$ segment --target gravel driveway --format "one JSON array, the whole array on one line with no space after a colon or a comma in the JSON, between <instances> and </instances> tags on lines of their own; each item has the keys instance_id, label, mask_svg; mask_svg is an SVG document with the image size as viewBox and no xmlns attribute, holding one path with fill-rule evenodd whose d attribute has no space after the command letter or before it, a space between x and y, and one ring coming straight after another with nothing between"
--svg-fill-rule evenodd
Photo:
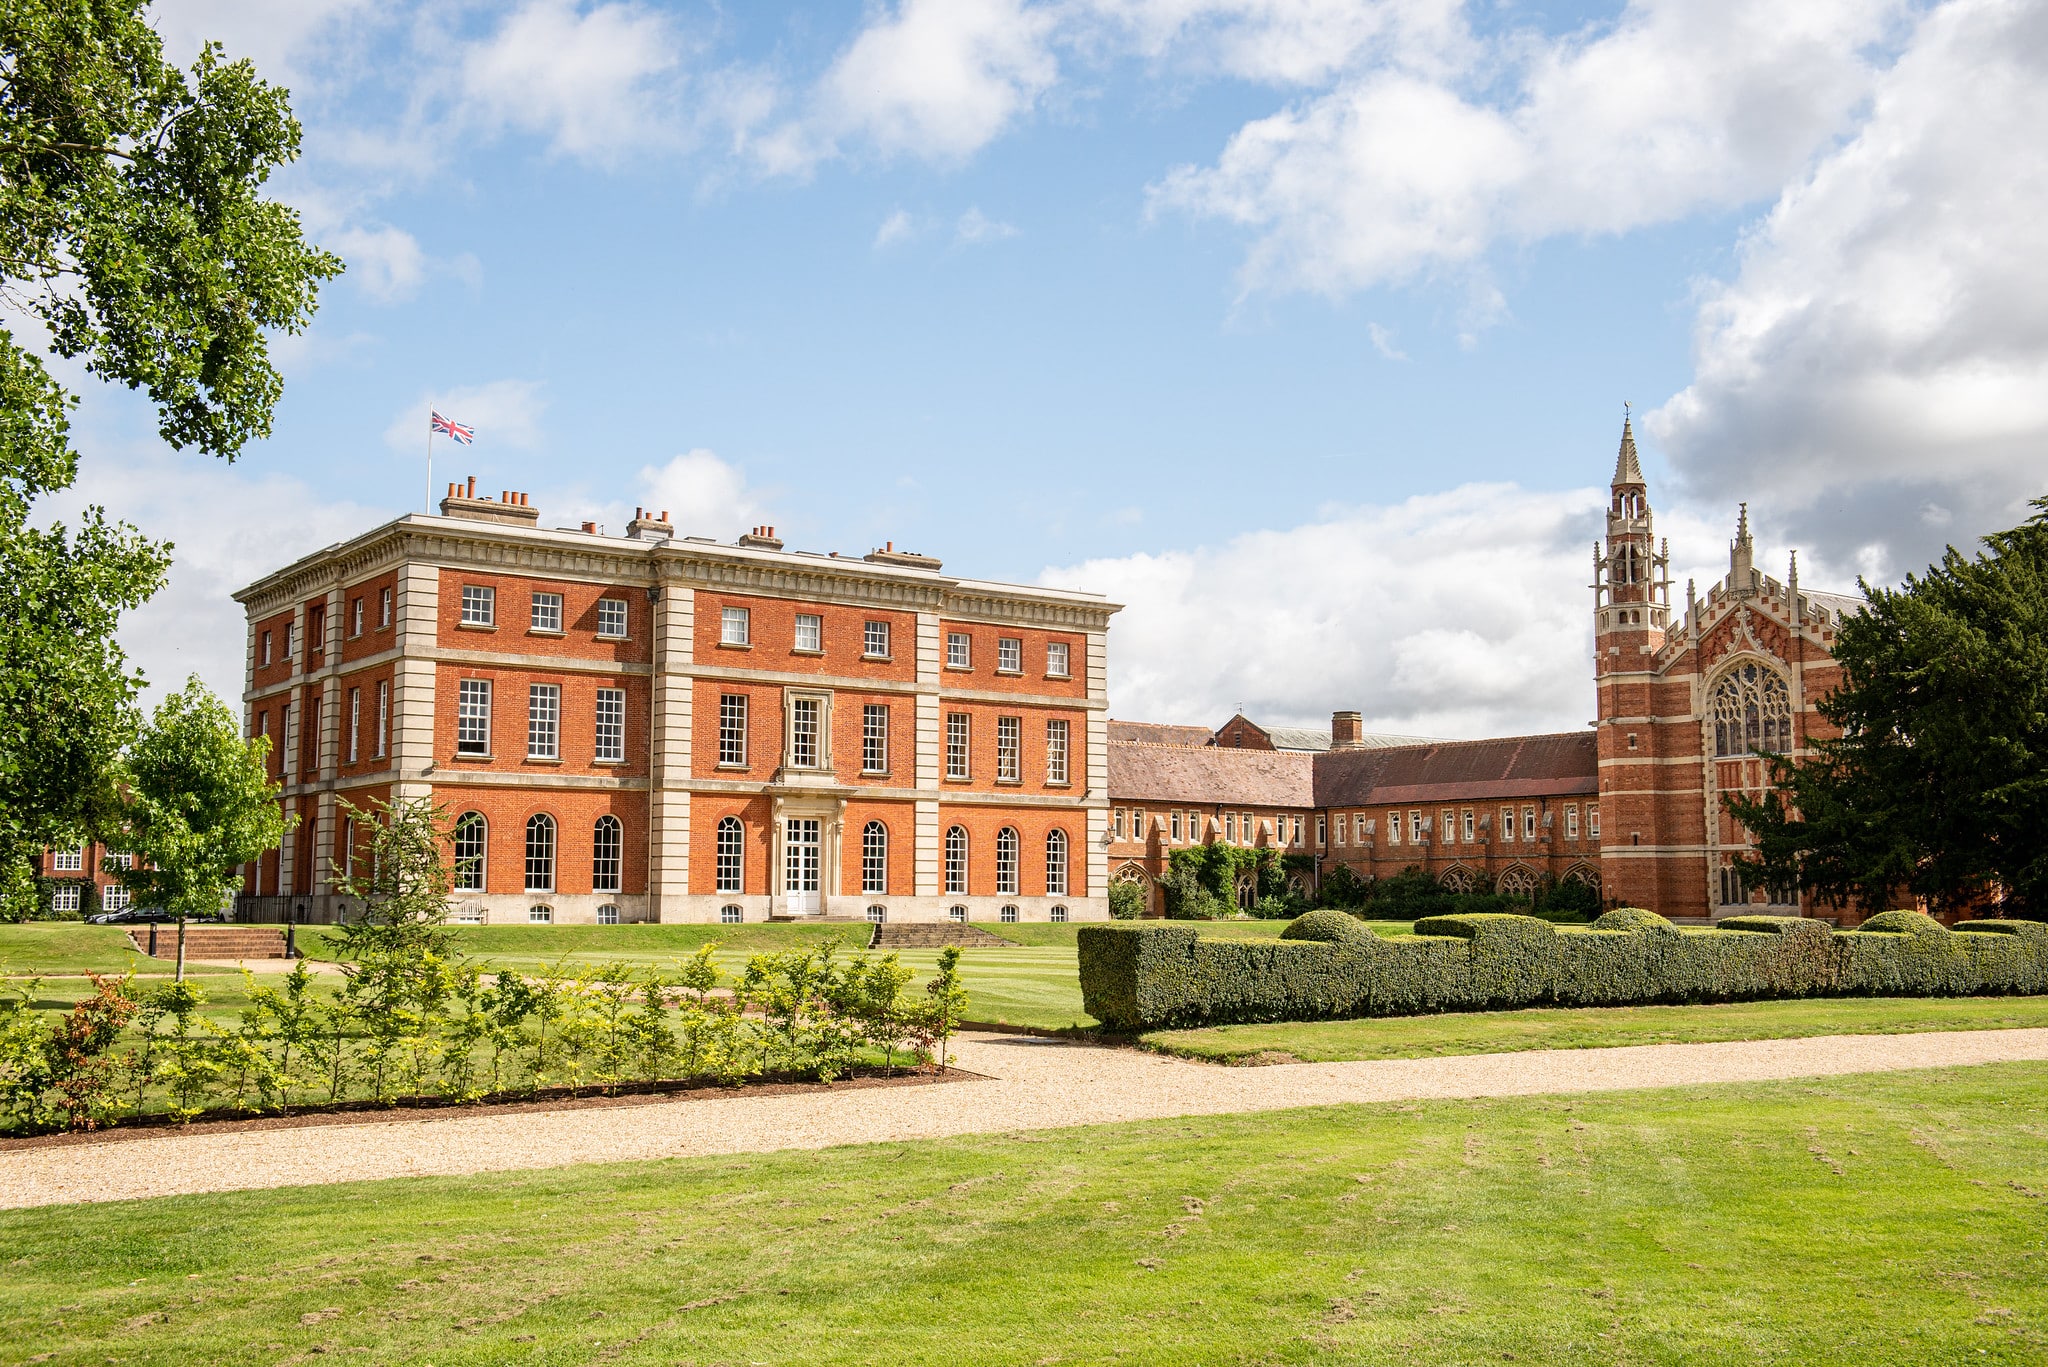
<instances>
[{"instance_id":1,"label":"gravel driveway","mask_svg":"<svg viewBox=\"0 0 2048 1367\"><path fill-rule=\"evenodd\" d=\"M0 1208L414 1176L446 1175L682 1156L755 1152L1349 1103L1582 1092L1796 1078L2048 1058L2048 1028L1600 1048L1425 1059L1226 1068L1142 1052L1018 1036L976 1035L957 1039L957 1062L982 1078L951 1085L664 1102L617 1108L507 1114L451 1113L362 1124L212 1134L192 1133L15 1151L0 1159Z\"/></svg>"}]
</instances>

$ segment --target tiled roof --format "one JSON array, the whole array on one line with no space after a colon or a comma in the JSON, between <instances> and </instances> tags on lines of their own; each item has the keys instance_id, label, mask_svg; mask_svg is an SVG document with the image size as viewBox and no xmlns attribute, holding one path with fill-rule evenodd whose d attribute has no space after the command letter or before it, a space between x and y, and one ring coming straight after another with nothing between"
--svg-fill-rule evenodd
<instances>
[{"instance_id":1,"label":"tiled roof","mask_svg":"<svg viewBox=\"0 0 2048 1367\"><path fill-rule=\"evenodd\" d=\"M1328 750L1332 742L1331 731L1291 727L1270 727L1264 728L1269 739L1277 750L1319 752Z\"/></svg>"},{"instance_id":2,"label":"tiled roof","mask_svg":"<svg viewBox=\"0 0 2048 1367\"><path fill-rule=\"evenodd\" d=\"M1244 806L1306 808L1312 805L1316 756L1298 752L1122 743L1113 740L1108 747L1109 790L1114 800Z\"/></svg>"},{"instance_id":3,"label":"tiled roof","mask_svg":"<svg viewBox=\"0 0 2048 1367\"><path fill-rule=\"evenodd\" d=\"M1373 750L1334 751L1314 757L1315 806L1334 807L1597 793L1597 742L1591 729L1575 732L1463 742L1441 742Z\"/></svg>"},{"instance_id":4,"label":"tiled roof","mask_svg":"<svg viewBox=\"0 0 2048 1367\"><path fill-rule=\"evenodd\" d=\"M1814 605L1824 608L1834 617L1861 615L1868 608L1865 600L1859 596L1801 589L1801 595Z\"/></svg>"},{"instance_id":5,"label":"tiled roof","mask_svg":"<svg viewBox=\"0 0 2048 1367\"><path fill-rule=\"evenodd\" d=\"M1210 729L1199 726L1120 721L1112 719L1107 722L1108 739L1113 744L1119 743L1200 747L1210 744L1213 734Z\"/></svg>"}]
</instances>

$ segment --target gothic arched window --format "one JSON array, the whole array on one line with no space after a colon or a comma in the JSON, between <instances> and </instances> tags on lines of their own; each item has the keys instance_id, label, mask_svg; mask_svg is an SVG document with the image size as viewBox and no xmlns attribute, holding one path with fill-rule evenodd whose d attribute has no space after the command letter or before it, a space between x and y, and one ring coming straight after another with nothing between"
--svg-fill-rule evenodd
<instances>
[{"instance_id":1,"label":"gothic arched window","mask_svg":"<svg viewBox=\"0 0 2048 1367\"><path fill-rule=\"evenodd\" d=\"M1714 723L1716 756L1727 757L1762 751L1784 753L1792 749L1789 692L1783 679L1772 670L1754 663L1745 663L1727 672L1713 688L1710 711Z\"/></svg>"}]
</instances>

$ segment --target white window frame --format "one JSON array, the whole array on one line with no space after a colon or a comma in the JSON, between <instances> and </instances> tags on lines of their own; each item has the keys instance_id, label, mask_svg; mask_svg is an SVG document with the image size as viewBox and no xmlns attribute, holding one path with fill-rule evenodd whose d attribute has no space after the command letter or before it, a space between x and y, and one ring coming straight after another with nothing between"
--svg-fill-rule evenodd
<instances>
[{"instance_id":1,"label":"white window frame","mask_svg":"<svg viewBox=\"0 0 2048 1367\"><path fill-rule=\"evenodd\" d=\"M1071 677L1071 644L1064 641L1049 641L1047 647L1047 662L1046 671L1047 677L1057 679L1066 679Z\"/></svg>"},{"instance_id":2,"label":"white window frame","mask_svg":"<svg viewBox=\"0 0 2048 1367\"><path fill-rule=\"evenodd\" d=\"M947 713L946 724L946 778L953 780L966 780L971 778L971 714L963 712Z\"/></svg>"},{"instance_id":3,"label":"white window frame","mask_svg":"<svg viewBox=\"0 0 2048 1367\"><path fill-rule=\"evenodd\" d=\"M528 920L530 924L553 924L553 909L545 905L535 905L529 907Z\"/></svg>"},{"instance_id":4,"label":"white window frame","mask_svg":"<svg viewBox=\"0 0 2048 1367\"><path fill-rule=\"evenodd\" d=\"M720 645L730 647L750 647L750 608L729 605L721 608L721 618Z\"/></svg>"},{"instance_id":5,"label":"white window frame","mask_svg":"<svg viewBox=\"0 0 2048 1367\"><path fill-rule=\"evenodd\" d=\"M1499 814L1500 819L1499 838L1504 843L1514 843L1516 838L1515 831L1515 810L1511 807L1502 807Z\"/></svg>"},{"instance_id":6,"label":"white window frame","mask_svg":"<svg viewBox=\"0 0 2048 1367\"><path fill-rule=\"evenodd\" d=\"M598 638L608 640L626 640L629 633L629 607L626 599L608 596L599 598L597 604L598 624L596 634Z\"/></svg>"},{"instance_id":7,"label":"white window frame","mask_svg":"<svg viewBox=\"0 0 2048 1367\"><path fill-rule=\"evenodd\" d=\"M785 767L809 771L829 771L831 767L830 744L830 695L821 693L792 693L787 696L785 739Z\"/></svg>"},{"instance_id":8,"label":"white window frame","mask_svg":"<svg viewBox=\"0 0 2048 1367\"><path fill-rule=\"evenodd\" d=\"M747 767L749 694L721 694L719 708L719 767L743 768Z\"/></svg>"},{"instance_id":9,"label":"white window frame","mask_svg":"<svg viewBox=\"0 0 2048 1367\"><path fill-rule=\"evenodd\" d=\"M352 600L351 607L351 636L359 638L363 634L364 624L364 601L362 597L357 597Z\"/></svg>"},{"instance_id":10,"label":"white window frame","mask_svg":"<svg viewBox=\"0 0 2048 1367\"><path fill-rule=\"evenodd\" d=\"M551 814L539 813L529 818L524 828L525 870L525 892L553 892L555 888L559 828ZM544 838L537 844L536 835Z\"/></svg>"},{"instance_id":11,"label":"white window frame","mask_svg":"<svg viewBox=\"0 0 2048 1367\"><path fill-rule=\"evenodd\" d=\"M1537 810L1534 805L1523 807L1522 818L1523 839L1528 842L1534 842L1537 837Z\"/></svg>"},{"instance_id":12,"label":"white window frame","mask_svg":"<svg viewBox=\"0 0 2048 1367\"><path fill-rule=\"evenodd\" d=\"M1462 840L1468 844L1473 843L1475 839L1475 817L1473 809L1462 809L1461 816Z\"/></svg>"},{"instance_id":13,"label":"white window frame","mask_svg":"<svg viewBox=\"0 0 2048 1367\"><path fill-rule=\"evenodd\" d=\"M100 893L100 905L103 912L114 912L124 910L132 904L132 896L128 888L118 883L109 883L102 887Z\"/></svg>"},{"instance_id":14,"label":"white window frame","mask_svg":"<svg viewBox=\"0 0 2048 1367\"><path fill-rule=\"evenodd\" d=\"M394 589L387 587L380 590L380 628L388 627L392 625L394 603Z\"/></svg>"},{"instance_id":15,"label":"white window frame","mask_svg":"<svg viewBox=\"0 0 2048 1367\"><path fill-rule=\"evenodd\" d=\"M1003 826L997 833L995 841L995 860L996 894L1000 896L1018 896L1019 880L1018 872L1020 837L1015 827Z\"/></svg>"},{"instance_id":16,"label":"white window frame","mask_svg":"<svg viewBox=\"0 0 2048 1367\"><path fill-rule=\"evenodd\" d=\"M996 781L1000 783L1021 782L1021 716L998 716L996 720Z\"/></svg>"},{"instance_id":17,"label":"white window frame","mask_svg":"<svg viewBox=\"0 0 2048 1367\"><path fill-rule=\"evenodd\" d=\"M862 758L862 774L883 776L889 772L889 751L890 709L888 704L863 704Z\"/></svg>"},{"instance_id":18,"label":"white window frame","mask_svg":"<svg viewBox=\"0 0 2048 1367\"><path fill-rule=\"evenodd\" d=\"M560 760L561 684L530 683L529 691L528 759Z\"/></svg>"},{"instance_id":19,"label":"white window frame","mask_svg":"<svg viewBox=\"0 0 2048 1367\"><path fill-rule=\"evenodd\" d=\"M996 673L1001 674L1021 674L1023 670L1023 641L1021 637L999 637L997 643L997 662Z\"/></svg>"},{"instance_id":20,"label":"white window frame","mask_svg":"<svg viewBox=\"0 0 2048 1367\"><path fill-rule=\"evenodd\" d=\"M1068 894L1068 858L1069 842L1065 831L1057 828L1048 831L1045 840L1046 881L1045 892L1047 896L1064 896Z\"/></svg>"},{"instance_id":21,"label":"white window frame","mask_svg":"<svg viewBox=\"0 0 2048 1367\"><path fill-rule=\"evenodd\" d=\"M1599 807L1595 804L1589 804L1587 808L1587 833L1589 838L1598 839L1601 834Z\"/></svg>"},{"instance_id":22,"label":"white window frame","mask_svg":"<svg viewBox=\"0 0 2048 1367\"><path fill-rule=\"evenodd\" d=\"M949 827L944 838L944 866L945 892L950 895L965 895L968 889L970 847L968 834L964 826L954 825Z\"/></svg>"},{"instance_id":23,"label":"white window frame","mask_svg":"<svg viewBox=\"0 0 2048 1367\"><path fill-rule=\"evenodd\" d=\"M492 682L486 679L461 679L458 685L458 719L456 754L460 756L489 758L491 751L491 736Z\"/></svg>"},{"instance_id":24,"label":"white window frame","mask_svg":"<svg viewBox=\"0 0 2048 1367\"><path fill-rule=\"evenodd\" d=\"M1455 809L1445 808L1439 812L1440 838L1444 844L1457 844L1456 813Z\"/></svg>"},{"instance_id":25,"label":"white window frame","mask_svg":"<svg viewBox=\"0 0 2048 1367\"><path fill-rule=\"evenodd\" d=\"M1411 809L1408 813L1409 832L1409 844L1421 844L1423 837L1423 817L1420 809Z\"/></svg>"},{"instance_id":26,"label":"white window frame","mask_svg":"<svg viewBox=\"0 0 2048 1367\"><path fill-rule=\"evenodd\" d=\"M1169 812L1169 822L1170 840L1174 843L1182 842L1183 837L1183 815L1181 810L1172 808Z\"/></svg>"},{"instance_id":27,"label":"white window frame","mask_svg":"<svg viewBox=\"0 0 2048 1367\"><path fill-rule=\"evenodd\" d=\"M454 829L452 858L454 878L453 886L456 891L485 891L488 856L488 821L480 812L468 811L458 817ZM467 833L473 830L477 833L474 840L466 839Z\"/></svg>"},{"instance_id":28,"label":"white window frame","mask_svg":"<svg viewBox=\"0 0 2048 1367\"><path fill-rule=\"evenodd\" d=\"M1388 813L1388 830L1386 843L1390 846L1397 846L1402 843L1401 838L1402 830L1400 813L1396 811Z\"/></svg>"},{"instance_id":29,"label":"white window frame","mask_svg":"<svg viewBox=\"0 0 2048 1367\"><path fill-rule=\"evenodd\" d=\"M1052 719L1047 722L1046 782L1050 785L1067 785L1070 781L1070 723L1065 719Z\"/></svg>"},{"instance_id":30,"label":"white window frame","mask_svg":"<svg viewBox=\"0 0 2048 1367\"><path fill-rule=\"evenodd\" d=\"M592 893L622 893L623 849L623 827L616 815L604 814L592 825Z\"/></svg>"},{"instance_id":31,"label":"white window frame","mask_svg":"<svg viewBox=\"0 0 2048 1367\"><path fill-rule=\"evenodd\" d=\"M793 649L802 653L823 654L823 619L821 614L799 613L795 615L793 637Z\"/></svg>"},{"instance_id":32,"label":"white window frame","mask_svg":"<svg viewBox=\"0 0 2048 1367\"><path fill-rule=\"evenodd\" d=\"M870 820L862 827L861 842L862 895L888 895L889 834L886 825L878 820Z\"/></svg>"},{"instance_id":33,"label":"white window frame","mask_svg":"<svg viewBox=\"0 0 2048 1367\"><path fill-rule=\"evenodd\" d=\"M1348 846L1348 831L1349 823L1346 814L1340 814L1335 817L1334 834L1334 843L1338 846Z\"/></svg>"},{"instance_id":34,"label":"white window frame","mask_svg":"<svg viewBox=\"0 0 2048 1367\"><path fill-rule=\"evenodd\" d=\"M597 925L616 925L620 923L620 909L615 903L598 906L596 913Z\"/></svg>"},{"instance_id":35,"label":"white window frame","mask_svg":"<svg viewBox=\"0 0 2048 1367\"><path fill-rule=\"evenodd\" d=\"M460 624L470 626L495 626L495 590L493 586L464 584L462 589Z\"/></svg>"},{"instance_id":36,"label":"white window frame","mask_svg":"<svg viewBox=\"0 0 2048 1367\"><path fill-rule=\"evenodd\" d=\"M532 594L531 605L530 629L535 632L550 634L559 634L563 632L564 610L564 597L561 593L536 591Z\"/></svg>"},{"instance_id":37,"label":"white window frame","mask_svg":"<svg viewBox=\"0 0 2048 1367\"><path fill-rule=\"evenodd\" d=\"M79 882L68 882L52 886L51 892L51 911L61 913L70 913L82 910L83 902L83 884Z\"/></svg>"},{"instance_id":38,"label":"white window frame","mask_svg":"<svg viewBox=\"0 0 2048 1367\"><path fill-rule=\"evenodd\" d=\"M864 622L863 635L863 654L865 659L886 661L892 658L891 622L881 619L869 619Z\"/></svg>"},{"instance_id":39,"label":"white window frame","mask_svg":"<svg viewBox=\"0 0 2048 1367\"><path fill-rule=\"evenodd\" d=\"M297 622L289 622L284 629L284 648L283 659L288 662L296 659L296 650L298 631Z\"/></svg>"},{"instance_id":40,"label":"white window frame","mask_svg":"<svg viewBox=\"0 0 2048 1367\"><path fill-rule=\"evenodd\" d=\"M260 648L260 664L265 667L269 666L272 662L273 640L273 634L271 630L266 630L261 633Z\"/></svg>"},{"instance_id":41,"label":"white window frame","mask_svg":"<svg viewBox=\"0 0 2048 1367\"><path fill-rule=\"evenodd\" d=\"M377 686L377 714L373 758L384 758L388 753L390 709L390 680L379 680Z\"/></svg>"},{"instance_id":42,"label":"white window frame","mask_svg":"<svg viewBox=\"0 0 2048 1367\"><path fill-rule=\"evenodd\" d=\"M1579 839L1579 810L1577 804L1567 804L1565 808L1565 817L1566 835L1568 839L1575 840Z\"/></svg>"},{"instance_id":43,"label":"white window frame","mask_svg":"<svg viewBox=\"0 0 2048 1367\"><path fill-rule=\"evenodd\" d=\"M600 687L596 690L594 716L594 761L599 762L624 762L625 756L625 689Z\"/></svg>"},{"instance_id":44,"label":"white window frame","mask_svg":"<svg viewBox=\"0 0 2048 1367\"><path fill-rule=\"evenodd\" d=\"M1116 808L1111 811L1112 839L1119 841L1125 840L1126 809Z\"/></svg>"},{"instance_id":45,"label":"white window frame","mask_svg":"<svg viewBox=\"0 0 2048 1367\"><path fill-rule=\"evenodd\" d=\"M946 667L950 669L965 670L972 668L972 634L965 632L950 632L946 633Z\"/></svg>"},{"instance_id":46,"label":"white window frame","mask_svg":"<svg viewBox=\"0 0 2048 1367\"><path fill-rule=\"evenodd\" d=\"M361 712L360 687L351 687L348 691L349 719L348 718L347 762L352 764L358 762L359 752Z\"/></svg>"},{"instance_id":47,"label":"white window frame","mask_svg":"<svg viewBox=\"0 0 2048 1367\"><path fill-rule=\"evenodd\" d=\"M744 880L745 833L743 822L737 816L726 816L718 822L715 835L715 891L721 894L744 894Z\"/></svg>"},{"instance_id":48,"label":"white window frame","mask_svg":"<svg viewBox=\"0 0 2048 1367\"><path fill-rule=\"evenodd\" d=\"M52 867L54 872L82 872L84 867L84 852L82 847L53 850Z\"/></svg>"}]
</instances>

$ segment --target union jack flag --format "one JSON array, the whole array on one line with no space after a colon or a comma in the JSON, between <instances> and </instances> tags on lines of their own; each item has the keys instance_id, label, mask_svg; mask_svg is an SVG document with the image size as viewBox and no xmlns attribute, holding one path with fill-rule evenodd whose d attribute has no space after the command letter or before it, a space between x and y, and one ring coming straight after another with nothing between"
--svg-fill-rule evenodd
<instances>
[{"instance_id":1,"label":"union jack flag","mask_svg":"<svg viewBox=\"0 0 2048 1367\"><path fill-rule=\"evenodd\" d=\"M443 434L464 445L472 444L475 428L457 422L442 415L437 411L431 411L430 432Z\"/></svg>"}]
</instances>

